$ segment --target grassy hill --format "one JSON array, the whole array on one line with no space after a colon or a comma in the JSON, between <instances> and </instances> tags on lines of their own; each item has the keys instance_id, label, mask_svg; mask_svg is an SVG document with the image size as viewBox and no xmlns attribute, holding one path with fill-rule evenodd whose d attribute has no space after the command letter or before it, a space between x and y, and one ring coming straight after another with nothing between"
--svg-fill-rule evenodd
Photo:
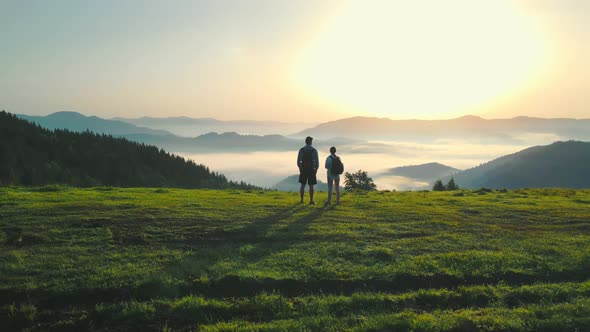
<instances>
[{"instance_id":1,"label":"grassy hill","mask_svg":"<svg viewBox=\"0 0 590 332\"><path fill-rule=\"evenodd\" d=\"M299 194L267 191L97 188L78 189L55 187L0 187L0 330L135 330L148 331L195 330L210 331L291 330L324 331L337 330L372 331L588 331L590 325L590 191L550 189L499 191L345 193L342 206L327 208L297 204Z\"/></svg>"}]
</instances>

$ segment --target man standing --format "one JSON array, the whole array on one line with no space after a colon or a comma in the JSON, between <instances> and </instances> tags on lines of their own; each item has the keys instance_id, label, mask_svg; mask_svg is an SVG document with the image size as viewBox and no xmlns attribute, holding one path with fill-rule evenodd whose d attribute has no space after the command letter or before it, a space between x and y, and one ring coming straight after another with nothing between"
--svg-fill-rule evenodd
<instances>
[{"instance_id":1,"label":"man standing","mask_svg":"<svg viewBox=\"0 0 590 332\"><path fill-rule=\"evenodd\" d=\"M319 167L319 163L318 152L312 145L313 138L308 136L305 141L306 145L299 150L297 161L297 165L300 171L299 182L301 184L300 191L300 196L301 200L300 203L304 202L305 185L309 184L310 205L315 205L314 198L314 185L317 184L316 174Z\"/></svg>"}]
</instances>

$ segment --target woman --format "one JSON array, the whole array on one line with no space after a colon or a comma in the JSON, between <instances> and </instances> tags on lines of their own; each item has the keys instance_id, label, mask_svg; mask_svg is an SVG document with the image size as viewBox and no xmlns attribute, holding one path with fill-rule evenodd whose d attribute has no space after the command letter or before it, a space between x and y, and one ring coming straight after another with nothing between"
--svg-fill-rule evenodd
<instances>
[{"instance_id":1,"label":"woman","mask_svg":"<svg viewBox=\"0 0 590 332\"><path fill-rule=\"evenodd\" d=\"M330 147L330 155L326 158L325 167L327 170L328 196L328 199L325 205L330 205L331 203L333 187L336 193L336 205L340 204L340 195L339 186L340 174L342 173L343 167L340 159L335 153L337 149L334 147Z\"/></svg>"}]
</instances>

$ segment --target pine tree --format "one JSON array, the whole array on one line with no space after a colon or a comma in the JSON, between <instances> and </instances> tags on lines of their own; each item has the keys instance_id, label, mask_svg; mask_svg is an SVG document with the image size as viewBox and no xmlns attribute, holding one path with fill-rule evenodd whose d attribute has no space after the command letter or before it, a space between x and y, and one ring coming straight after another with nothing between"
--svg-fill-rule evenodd
<instances>
[{"instance_id":1,"label":"pine tree","mask_svg":"<svg viewBox=\"0 0 590 332\"><path fill-rule=\"evenodd\" d=\"M446 190L448 190L450 191L459 189L459 186L457 185L456 184L453 177L448 181L446 188Z\"/></svg>"},{"instance_id":2,"label":"pine tree","mask_svg":"<svg viewBox=\"0 0 590 332\"><path fill-rule=\"evenodd\" d=\"M433 191L443 191L445 190L445 186L443 184L441 180L436 180L433 187Z\"/></svg>"}]
</instances>

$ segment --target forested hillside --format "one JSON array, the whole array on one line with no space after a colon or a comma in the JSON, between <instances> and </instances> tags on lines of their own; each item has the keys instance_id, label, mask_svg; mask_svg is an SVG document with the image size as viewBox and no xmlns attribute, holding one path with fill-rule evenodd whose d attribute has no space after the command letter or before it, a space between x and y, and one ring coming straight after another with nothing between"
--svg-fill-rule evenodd
<instances>
[{"instance_id":1,"label":"forested hillside","mask_svg":"<svg viewBox=\"0 0 590 332\"><path fill-rule=\"evenodd\" d=\"M535 146L510 155L504 156L474 168L455 174L454 179L461 188L478 188L483 187L499 189L504 188L536 188L551 187L574 188L590 188L590 179L588 172L590 161L590 142L572 141L558 142L545 146Z\"/></svg>"},{"instance_id":2,"label":"forested hillside","mask_svg":"<svg viewBox=\"0 0 590 332\"><path fill-rule=\"evenodd\" d=\"M155 187L206 188L250 188L249 184L229 182L224 175L209 170L206 166L197 164L153 146L132 142L125 139L89 132L77 133L64 130L47 130L4 111L3 110L0 114L0 184L30 185L65 184L85 187L90 186Z\"/></svg>"}]
</instances>

